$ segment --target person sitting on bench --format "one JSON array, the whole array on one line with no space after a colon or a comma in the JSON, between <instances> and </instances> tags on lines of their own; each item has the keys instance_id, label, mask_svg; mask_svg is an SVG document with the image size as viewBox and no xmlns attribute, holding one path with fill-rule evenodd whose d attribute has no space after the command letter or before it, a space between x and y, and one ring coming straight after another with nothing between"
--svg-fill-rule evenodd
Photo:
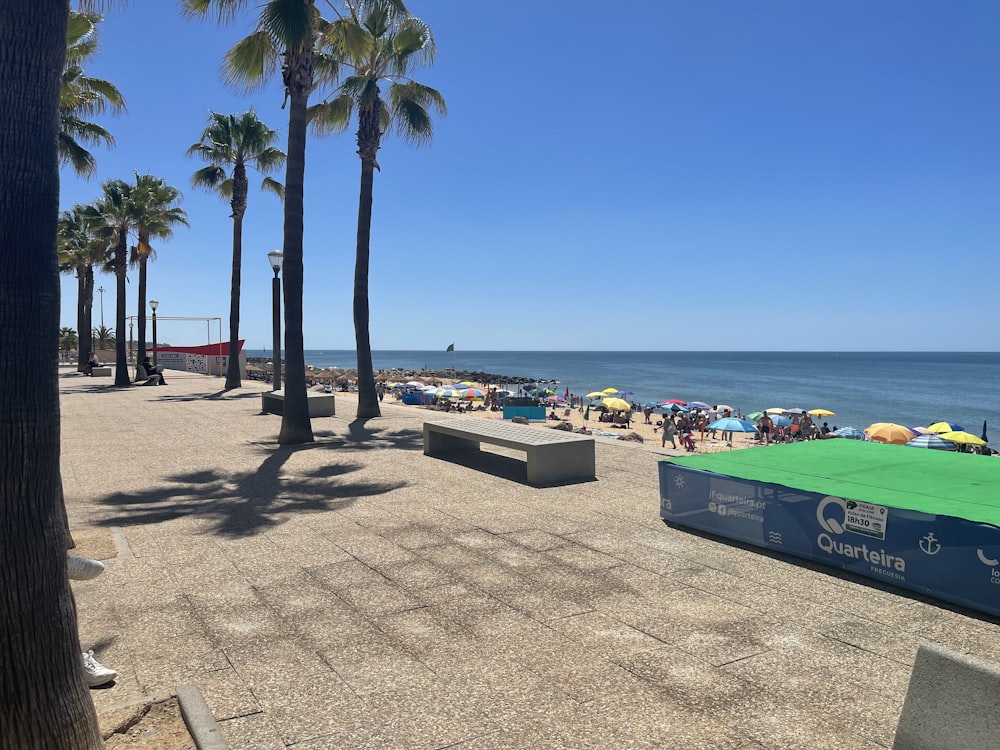
<instances>
[{"instance_id":1,"label":"person sitting on bench","mask_svg":"<svg viewBox=\"0 0 1000 750\"><path fill-rule=\"evenodd\" d=\"M91 351L89 357L89 358L84 370L84 374L88 376L93 376L93 368L102 366L95 352Z\"/></svg>"},{"instance_id":2,"label":"person sitting on bench","mask_svg":"<svg viewBox=\"0 0 1000 750\"><path fill-rule=\"evenodd\" d=\"M143 381L143 385L164 385L166 384L162 374L162 368L152 366L148 355L138 367L138 374L135 382Z\"/></svg>"}]
</instances>

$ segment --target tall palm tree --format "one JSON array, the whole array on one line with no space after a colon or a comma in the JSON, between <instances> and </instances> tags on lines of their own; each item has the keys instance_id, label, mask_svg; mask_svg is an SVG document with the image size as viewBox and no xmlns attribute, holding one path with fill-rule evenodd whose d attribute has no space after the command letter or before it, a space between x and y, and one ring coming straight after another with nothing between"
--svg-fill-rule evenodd
<instances>
[{"instance_id":1,"label":"tall palm tree","mask_svg":"<svg viewBox=\"0 0 1000 750\"><path fill-rule=\"evenodd\" d=\"M103 144L109 147L114 146L114 138L108 130L86 118L109 109L116 114L125 111L125 101L121 92L110 82L86 75L82 66L93 58L98 49L97 25L103 18L94 12L70 10L66 37L66 59L62 75L59 114L60 124L58 145L61 162L72 165L77 174L90 177L96 169L96 160L83 144L92 145Z\"/></svg>"},{"instance_id":2,"label":"tall palm tree","mask_svg":"<svg viewBox=\"0 0 1000 750\"><path fill-rule=\"evenodd\" d=\"M261 122L252 109L240 115L211 113L208 126L203 132L200 140L188 149L188 155L196 155L208 162L208 166L198 170L191 179L194 185L212 190L230 201L233 223L233 254L232 263L229 353L225 389L229 390L241 387L239 360L239 326L241 285L242 225L247 205L248 190L247 167L252 166L264 174L260 188L284 197L284 187L266 174L285 163L285 153L273 146L278 134Z\"/></svg>"},{"instance_id":3,"label":"tall palm tree","mask_svg":"<svg viewBox=\"0 0 1000 750\"><path fill-rule=\"evenodd\" d=\"M391 0L346 0L348 14L329 24L323 35L323 48L354 73L345 77L332 99L311 109L311 121L318 132L332 132L344 129L354 109L358 119L357 142L361 165L361 183L358 216L353 308L358 366L358 419L380 417L371 352L369 325L370 316L368 295L374 171L378 168L377 155L383 134L395 130L403 140L419 145L431 141L432 127L428 106L445 115L447 108L442 95L436 90L412 80L409 75L420 65L433 62L436 48L430 27ZM379 85L388 82L387 102L382 98Z\"/></svg>"},{"instance_id":4,"label":"tall palm tree","mask_svg":"<svg viewBox=\"0 0 1000 750\"><path fill-rule=\"evenodd\" d=\"M247 90L261 88L280 65L289 117L285 188L283 242L283 293L285 309L285 382L281 426L278 439L280 444L301 444L313 441L306 394L302 315L303 279L303 200L308 99L318 82L335 73L335 67L328 67L325 60L315 54L315 42L326 23L315 6L315 0L270 0L260 6L256 29L226 54L224 66L230 83ZM182 0L182 8L191 15L202 16L214 11L221 21L231 20L249 0Z\"/></svg>"},{"instance_id":5,"label":"tall palm tree","mask_svg":"<svg viewBox=\"0 0 1000 750\"><path fill-rule=\"evenodd\" d=\"M67 0L4 0L0 5L0 48L5 62L0 66L0 316L0 384L0 545L0 597L5 611L0 619L0 739L0 747L97 749L103 746L92 699L80 675L80 644L66 564L67 529L60 466L60 425L58 373L55 363L59 333L59 273L55 248L59 200L59 166L58 151L60 78L66 53Z\"/></svg>"},{"instance_id":6,"label":"tall palm tree","mask_svg":"<svg viewBox=\"0 0 1000 750\"><path fill-rule=\"evenodd\" d=\"M112 251L111 267L116 277L116 355L115 386L125 387L131 384L128 365L124 331L126 323L126 289L127 255L129 238L135 231L138 224L132 186L123 180L116 179L102 182L102 195L97 202L85 208L86 215L95 221L99 237L108 241Z\"/></svg>"},{"instance_id":7,"label":"tall palm tree","mask_svg":"<svg viewBox=\"0 0 1000 750\"><path fill-rule=\"evenodd\" d=\"M136 173L135 184L132 189L132 200L135 213L136 244L130 247L129 266L138 268L138 308L137 317L138 339L138 361L142 362L146 355L146 310L147 264L156 254L150 243L151 238L166 239L173 235L174 227L179 224L188 226L185 211L174 205L181 197L180 191L153 175Z\"/></svg>"},{"instance_id":8,"label":"tall palm tree","mask_svg":"<svg viewBox=\"0 0 1000 750\"><path fill-rule=\"evenodd\" d=\"M94 266L104 260L107 245L97 237L94 231L93 220L86 217L84 207L77 205L70 211L64 211L60 214L57 231L57 245L60 271L74 274L78 281L77 324L80 335L77 370L84 371L89 353L94 348L92 340L92 313L94 286Z\"/></svg>"}]
</instances>

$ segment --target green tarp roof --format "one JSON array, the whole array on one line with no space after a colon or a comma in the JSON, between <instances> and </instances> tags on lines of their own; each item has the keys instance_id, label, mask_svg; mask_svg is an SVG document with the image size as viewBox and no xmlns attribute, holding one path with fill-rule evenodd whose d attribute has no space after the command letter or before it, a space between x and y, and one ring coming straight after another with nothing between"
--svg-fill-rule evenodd
<instances>
[{"instance_id":1,"label":"green tarp roof","mask_svg":"<svg viewBox=\"0 0 1000 750\"><path fill-rule=\"evenodd\" d=\"M1000 526L1000 458L843 439L828 439L666 459L670 463L739 478L770 483L792 488L933 514L946 515Z\"/></svg>"}]
</instances>

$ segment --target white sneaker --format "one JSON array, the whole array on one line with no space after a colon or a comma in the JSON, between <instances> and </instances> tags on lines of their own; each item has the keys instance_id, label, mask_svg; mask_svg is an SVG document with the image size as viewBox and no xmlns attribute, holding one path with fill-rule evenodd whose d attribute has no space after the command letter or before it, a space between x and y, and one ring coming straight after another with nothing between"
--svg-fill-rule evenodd
<instances>
[{"instance_id":1,"label":"white sneaker","mask_svg":"<svg viewBox=\"0 0 1000 750\"><path fill-rule=\"evenodd\" d=\"M82 662L86 681L89 687L96 687L113 681L117 676L117 672L102 665L95 659L93 650L82 653Z\"/></svg>"},{"instance_id":2,"label":"white sneaker","mask_svg":"<svg viewBox=\"0 0 1000 750\"><path fill-rule=\"evenodd\" d=\"M105 568L104 564L99 561L67 553L68 561L68 577L72 580L87 580L92 579L104 572Z\"/></svg>"}]
</instances>

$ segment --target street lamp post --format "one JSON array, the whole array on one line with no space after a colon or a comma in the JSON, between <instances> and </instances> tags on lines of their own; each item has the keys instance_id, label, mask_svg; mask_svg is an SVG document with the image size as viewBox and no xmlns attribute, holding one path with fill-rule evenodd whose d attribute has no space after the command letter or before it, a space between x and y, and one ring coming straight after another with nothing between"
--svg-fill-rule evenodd
<instances>
[{"instance_id":1,"label":"street lamp post","mask_svg":"<svg viewBox=\"0 0 1000 750\"><path fill-rule=\"evenodd\" d=\"M156 311L159 304L157 300L150 300L149 303L152 310L152 327L153 349L153 366L155 371L157 363L157 318Z\"/></svg>"},{"instance_id":2,"label":"street lamp post","mask_svg":"<svg viewBox=\"0 0 1000 750\"><path fill-rule=\"evenodd\" d=\"M103 299L103 295L106 290L103 286L100 286L97 291L100 293L101 317L101 328L103 329L105 324L104 315Z\"/></svg>"},{"instance_id":3,"label":"street lamp post","mask_svg":"<svg viewBox=\"0 0 1000 750\"><path fill-rule=\"evenodd\" d=\"M273 311L273 353L272 358L273 372L272 392L281 389L281 329L280 295L281 295L279 274L282 268L283 254L280 250L273 250L268 253L268 260L273 270L274 274L272 285Z\"/></svg>"},{"instance_id":4,"label":"street lamp post","mask_svg":"<svg viewBox=\"0 0 1000 750\"><path fill-rule=\"evenodd\" d=\"M129 322L129 345L128 360L134 363L135 356L134 355L134 321L130 319Z\"/></svg>"}]
</instances>

